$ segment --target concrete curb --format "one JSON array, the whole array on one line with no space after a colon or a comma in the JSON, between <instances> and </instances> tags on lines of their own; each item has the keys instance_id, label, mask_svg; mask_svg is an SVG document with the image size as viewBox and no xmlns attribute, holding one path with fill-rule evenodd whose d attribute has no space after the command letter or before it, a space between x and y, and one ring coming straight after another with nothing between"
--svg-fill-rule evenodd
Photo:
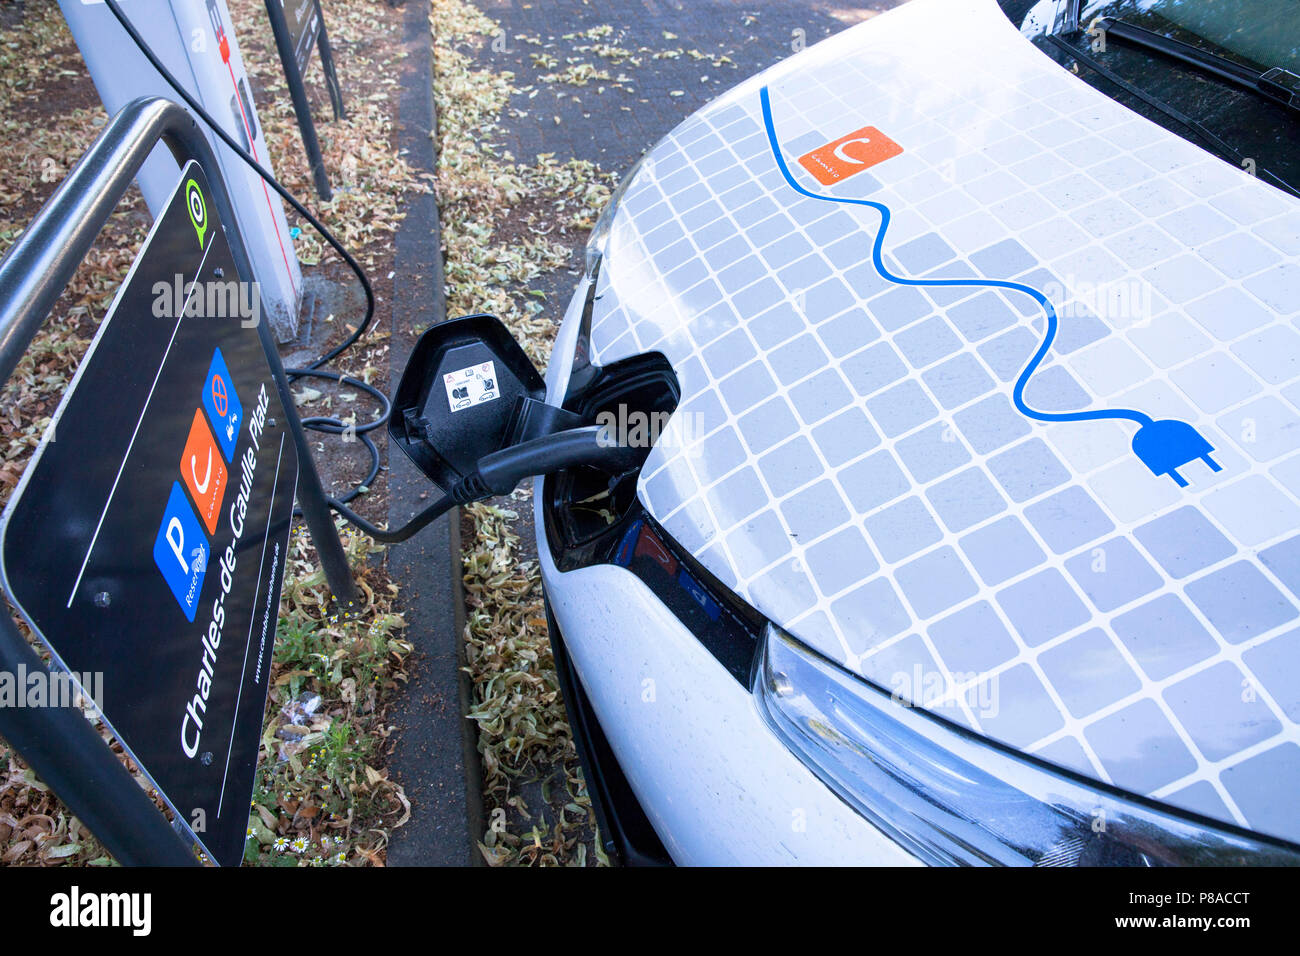
<instances>
[{"instance_id":1,"label":"concrete curb","mask_svg":"<svg viewBox=\"0 0 1300 956\"><path fill-rule=\"evenodd\" d=\"M468 678L464 671L464 604L461 583L459 516L458 508L402 544L389 547L387 568L402 589L401 601L407 620L406 636L417 648L410 682L392 717L396 743L390 763L394 778L401 783L412 805L412 818L392 835L387 859L391 866L470 865L483 863L475 845L483 833L481 771L477 749L477 727L465 717L471 696ZM398 235L390 349L391 385L395 387L415 341L409 330L446 319L438 212L435 197L428 194L413 201ZM429 24L430 0L405 0L401 91L398 142L415 168L433 170L435 118L432 85L432 47ZM389 454L389 527L401 524L428 505L439 492L398 452Z\"/></svg>"}]
</instances>

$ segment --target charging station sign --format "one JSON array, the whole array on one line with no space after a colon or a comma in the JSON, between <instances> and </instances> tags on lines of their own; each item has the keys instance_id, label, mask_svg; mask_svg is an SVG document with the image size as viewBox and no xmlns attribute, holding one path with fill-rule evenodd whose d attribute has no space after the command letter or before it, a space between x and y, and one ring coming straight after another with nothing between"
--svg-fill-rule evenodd
<instances>
[{"instance_id":1,"label":"charging station sign","mask_svg":"<svg viewBox=\"0 0 1300 956\"><path fill-rule=\"evenodd\" d=\"M6 591L55 658L73 674L100 674L98 703L104 719L212 860L236 865L242 857L274 641L298 468L296 450L256 326L261 314L256 292L240 278L201 168L192 161L144 244L9 504L0 531L0 564Z\"/></svg>"},{"instance_id":2,"label":"charging station sign","mask_svg":"<svg viewBox=\"0 0 1300 956\"><path fill-rule=\"evenodd\" d=\"M310 66L310 60L319 36L322 20L319 8L318 0L279 0L292 42L293 58L300 74L305 76Z\"/></svg>"}]
</instances>

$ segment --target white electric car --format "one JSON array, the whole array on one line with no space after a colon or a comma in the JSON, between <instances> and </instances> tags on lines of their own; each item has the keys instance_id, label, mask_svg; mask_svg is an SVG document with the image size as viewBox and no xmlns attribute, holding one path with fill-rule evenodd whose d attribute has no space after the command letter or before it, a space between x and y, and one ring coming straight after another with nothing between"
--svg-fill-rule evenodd
<instances>
[{"instance_id":1,"label":"white electric car","mask_svg":"<svg viewBox=\"0 0 1300 956\"><path fill-rule=\"evenodd\" d=\"M550 362L547 401L644 442L671 411L642 468L615 481L584 467L536 480L538 545L565 689L611 851L632 864L1150 864L1300 863L1300 263L1300 20L1287 0L915 0L798 54L734 89L677 127L632 170L598 225Z\"/></svg>"}]
</instances>

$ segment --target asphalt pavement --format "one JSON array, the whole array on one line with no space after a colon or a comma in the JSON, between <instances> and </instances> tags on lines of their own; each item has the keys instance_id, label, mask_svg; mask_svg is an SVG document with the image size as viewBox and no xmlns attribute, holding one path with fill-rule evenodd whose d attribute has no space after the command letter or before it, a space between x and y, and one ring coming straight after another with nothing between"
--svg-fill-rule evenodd
<instances>
[{"instance_id":1,"label":"asphalt pavement","mask_svg":"<svg viewBox=\"0 0 1300 956\"><path fill-rule=\"evenodd\" d=\"M622 172L682 120L736 84L821 39L898 4L896 0L825 2L821 0L604 0L482 0L477 6L501 25L502 33L478 58L481 66L515 72L515 87L537 86L538 95L517 94L510 105L527 115L504 118L501 145L526 163L539 153L554 152L559 159L576 158L594 161L607 171ZM624 73L631 81L623 84L594 81L580 87L540 79L565 67L569 57L599 65L615 78ZM618 63L577 48L603 42L636 53L642 64ZM609 25L609 36L592 38L582 34ZM555 57L559 67L545 66L538 54ZM678 56L654 56L680 50Z\"/></svg>"}]
</instances>

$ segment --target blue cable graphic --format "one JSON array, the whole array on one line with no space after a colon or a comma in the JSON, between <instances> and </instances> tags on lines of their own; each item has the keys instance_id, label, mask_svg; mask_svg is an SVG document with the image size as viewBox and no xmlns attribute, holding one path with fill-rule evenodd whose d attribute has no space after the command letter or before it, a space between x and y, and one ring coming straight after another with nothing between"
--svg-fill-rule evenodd
<instances>
[{"instance_id":1,"label":"blue cable graphic","mask_svg":"<svg viewBox=\"0 0 1300 956\"><path fill-rule=\"evenodd\" d=\"M1122 408L1067 412L1048 412L1032 408L1024 400L1024 391L1029 381L1051 349L1059 327L1059 320L1052 302L1038 289L1014 281L980 278L916 279L893 275L883 263L882 251L891 216L889 206L873 200L823 195L805 188L795 179L783 155L773 121L769 92L766 86L760 89L761 108L766 132L774 159L787 184L799 194L820 201L869 207L880 213L881 222L872 247L872 263L881 277L896 284L910 286L973 286L1007 289L1029 295L1041 306L1047 319L1042 342L1020 373L1013 386L1012 397L1016 409L1028 418L1045 422L1073 422L1110 419L1128 420L1137 424L1139 429L1132 442L1133 451L1155 475L1168 475L1181 487L1188 485L1176 469L1199 458L1214 472L1222 470L1210 455L1214 448L1191 424L1174 419L1156 420L1143 412Z\"/></svg>"}]
</instances>

